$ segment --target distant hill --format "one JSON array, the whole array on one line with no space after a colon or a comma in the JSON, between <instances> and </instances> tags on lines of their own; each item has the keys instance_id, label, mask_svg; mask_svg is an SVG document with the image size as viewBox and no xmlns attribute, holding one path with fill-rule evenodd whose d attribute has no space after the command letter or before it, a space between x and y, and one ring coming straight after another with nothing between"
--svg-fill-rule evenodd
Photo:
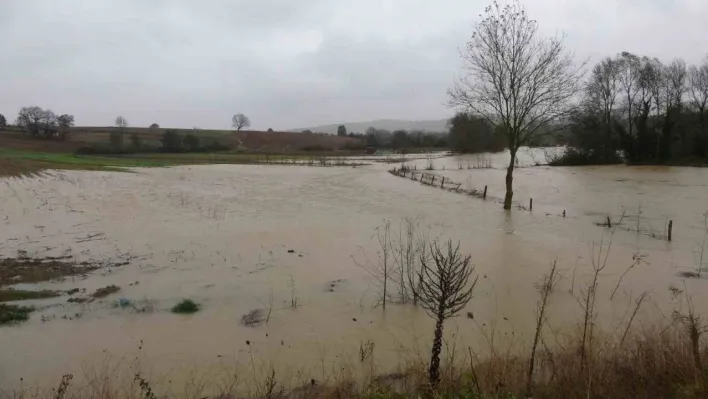
<instances>
[{"instance_id":1,"label":"distant hill","mask_svg":"<svg viewBox=\"0 0 708 399\"><path fill-rule=\"evenodd\" d=\"M429 132L448 132L447 119L435 120L412 121L408 120L383 119L371 121L350 123L345 123L326 125L304 128L292 129L292 131L300 132L306 130L310 130L313 132L336 134L339 126L344 125L347 129L347 133L364 133L368 127L372 127L379 129L384 129L389 131L402 130L412 131L413 130L419 130Z\"/></svg>"}]
</instances>

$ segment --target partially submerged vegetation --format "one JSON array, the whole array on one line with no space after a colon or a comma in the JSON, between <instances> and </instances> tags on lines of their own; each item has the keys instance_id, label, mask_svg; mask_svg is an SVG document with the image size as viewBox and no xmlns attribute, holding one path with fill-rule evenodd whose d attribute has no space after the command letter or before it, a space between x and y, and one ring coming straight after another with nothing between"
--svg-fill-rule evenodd
<instances>
[{"instance_id":1,"label":"partially submerged vegetation","mask_svg":"<svg viewBox=\"0 0 708 399\"><path fill-rule=\"evenodd\" d=\"M28 320L29 314L35 309L31 307L25 307L12 304L6 304L2 302L20 301L53 298L60 296L62 292L50 290L35 290L15 289L8 287L17 284L30 284L62 279L69 276L83 276L87 273L106 266L116 266L125 264L125 262L113 263L106 263L78 262L70 261L68 257L31 258L21 251L17 258L0 258L0 324L16 323ZM86 302L96 298L104 297L119 290L117 286L111 285L97 290L90 298L70 298L68 302ZM80 291L78 289L70 289L67 294L72 295Z\"/></svg>"},{"instance_id":2,"label":"partially submerged vegetation","mask_svg":"<svg viewBox=\"0 0 708 399\"><path fill-rule=\"evenodd\" d=\"M110 285L103 287L96 290L92 295L93 298L103 298L117 292L121 289L119 286L113 285Z\"/></svg>"},{"instance_id":3,"label":"partially submerged vegetation","mask_svg":"<svg viewBox=\"0 0 708 399\"><path fill-rule=\"evenodd\" d=\"M33 291L27 290L5 289L0 289L0 302L7 302L25 300L39 299L43 299L55 297L60 296L60 292L49 290Z\"/></svg>"},{"instance_id":4,"label":"partially submerged vegetation","mask_svg":"<svg viewBox=\"0 0 708 399\"><path fill-rule=\"evenodd\" d=\"M184 299L171 308L172 313L185 314L189 314L194 313L200 310L201 306L197 303L191 299Z\"/></svg>"},{"instance_id":5,"label":"partially submerged vegetation","mask_svg":"<svg viewBox=\"0 0 708 399\"><path fill-rule=\"evenodd\" d=\"M16 258L0 258L0 286L4 285L24 283L34 283L62 278L68 276L83 275L104 266L99 264L87 262L73 262L66 259L48 258L30 258L25 256L21 256Z\"/></svg>"},{"instance_id":6,"label":"partially submerged vegetation","mask_svg":"<svg viewBox=\"0 0 708 399\"><path fill-rule=\"evenodd\" d=\"M29 314L35 309L32 307L28 307L16 305L0 303L0 325L4 325L13 324L29 320Z\"/></svg>"}]
</instances>

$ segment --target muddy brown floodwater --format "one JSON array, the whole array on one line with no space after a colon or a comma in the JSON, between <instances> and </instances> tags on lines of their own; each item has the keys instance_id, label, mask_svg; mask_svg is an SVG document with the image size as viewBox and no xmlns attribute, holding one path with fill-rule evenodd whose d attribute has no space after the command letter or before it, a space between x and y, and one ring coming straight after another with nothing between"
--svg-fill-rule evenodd
<instances>
[{"instance_id":1,"label":"muddy brown floodwater","mask_svg":"<svg viewBox=\"0 0 708 399\"><path fill-rule=\"evenodd\" d=\"M461 241L461 251L471 254L480 280L468 309L475 318L460 317L447 324L447 337L482 353L488 345L484 334L492 330L523 348L532 334L537 282L556 259L563 277L551 298L550 325L571 330L581 318L576 297L591 273L591 252L612 241L607 267L601 274L599 322L615 327L626 313L628 304L642 292L649 291L651 305L643 307L642 316L647 322L669 318L673 306L667 289L670 284L683 287L681 272L696 270L698 251L704 236L703 214L708 208L708 169L610 166L573 168L523 167L515 172L516 202L525 205L533 197L533 212L516 209L506 214L496 200L502 197L505 154L485 155L481 162L492 169L466 169L480 163L480 155L434 159L434 172L473 188L490 187L487 201L430 187L385 173L393 164L375 164L357 168L227 165L139 169L135 173L55 172L43 177L0 180L0 256L11 257L24 250L28 257L71 256L77 261L130 258L128 266L101 268L86 276L14 288L93 291L111 284L122 288L119 292L89 303L68 303L68 296L24 302L37 308L28 322L0 328L0 387L7 391L24 387L55 387L63 374L85 375L109 369L112 376L139 365L157 385L199 378L216 380L244 365L251 371L251 354L257 367L271 364L294 379L320 379L348 365L358 367L360 345L374 342L377 367L383 372L427 352L433 325L424 312L411 306L389 305L385 312L376 307L377 288L355 261L364 252L374 259L377 251L375 228L388 218L396 230L402 218L417 218L430 236ZM697 278L684 280L700 313L705 315L708 281ZM172 314L169 309L185 297L202 305L201 311L191 315ZM271 309L267 324L247 327L241 320L255 309ZM627 273L613 301L608 297L637 252L647 261ZM521 155L520 167L546 162L539 151ZM659 239L667 220L674 220L674 242ZM613 231L596 225L610 216L618 221L624 212L622 224ZM137 307L116 306L123 297ZM410 162L424 169L427 159ZM290 306L296 296L298 307Z\"/></svg>"}]
</instances>

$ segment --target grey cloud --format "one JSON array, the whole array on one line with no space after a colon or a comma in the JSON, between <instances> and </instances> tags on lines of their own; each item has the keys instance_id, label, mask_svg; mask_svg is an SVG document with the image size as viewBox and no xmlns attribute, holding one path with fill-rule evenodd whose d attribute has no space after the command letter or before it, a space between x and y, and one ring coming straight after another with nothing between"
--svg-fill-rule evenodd
<instances>
[{"instance_id":1,"label":"grey cloud","mask_svg":"<svg viewBox=\"0 0 708 399\"><path fill-rule=\"evenodd\" d=\"M239 1L137 0L64 0L7 0L0 2L0 112L11 117L23 105L35 104L76 115L77 124L108 125L120 113L136 126L156 121L165 126L228 128L232 113L243 112L250 116L255 128L286 128L379 118L436 119L448 116L452 112L444 106L445 93L459 67L457 48L463 45L486 2L463 0L362 0L355 2L344 0L243 0ZM708 34L708 28L701 21L708 13L708 3L702 0L654 1L585 0L573 2L542 0L525 3L545 33L566 32L568 45L582 58L594 59L626 50L667 59L681 56L694 63L708 51L702 41Z\"/></svg>"}]
</instances>

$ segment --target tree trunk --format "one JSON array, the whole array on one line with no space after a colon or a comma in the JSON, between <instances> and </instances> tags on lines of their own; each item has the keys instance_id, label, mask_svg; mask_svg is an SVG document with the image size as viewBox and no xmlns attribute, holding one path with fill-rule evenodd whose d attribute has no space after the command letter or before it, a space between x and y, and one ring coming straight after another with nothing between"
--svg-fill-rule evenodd
<instances>
[{"instance_id":1,"label":"tree trunk","mask_svg":"<svg viewBox=\"0 0 708 399\"><path fill-rule=\"evenodd\" d=\"M516 150L510 150L510 161L509 165L507 169L506 180L506 191L504 203L504 209L509 210L511 209L513 196L513 172L516 160Z\"/></svg>"},{"instance_id":2,"label":"tree trunk","mask_svg":"<svg viewBox=\"0 0 708 399\"><path fill-rule=\"evenodd\" d=\"M429 379L432 387L436 387L440 380L440 355L442 347L442 341L444 317L443 316L442 311L438 312L438 313L434 336L431 358L429 369Z\"/></svg>"}]
</instances>

